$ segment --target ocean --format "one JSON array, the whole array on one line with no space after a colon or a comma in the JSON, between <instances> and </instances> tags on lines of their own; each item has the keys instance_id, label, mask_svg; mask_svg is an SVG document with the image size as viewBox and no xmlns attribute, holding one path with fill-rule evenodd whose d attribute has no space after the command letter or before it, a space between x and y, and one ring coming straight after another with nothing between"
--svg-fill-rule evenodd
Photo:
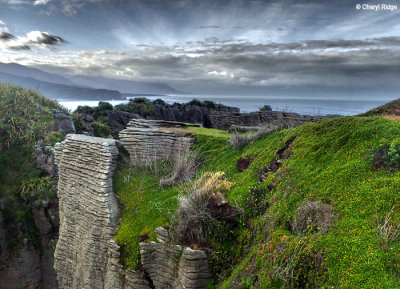
<instances>
[{"instance_id":1,"label":"ocean","mask_svg":"<svg viewBox=\"0 0 400 289\"><path fill-rule=\"evenodd\" d=\"M211 100L222 104L240 108L240 112L247 112L258 111L261 106L270 105L273 110L293 112L310 115L326 115L330 114L349 115L353 115L365 112L373 108L395 99L386 97L377 98L347 97L338 97L334 99L331 97L311 97L307 98L301 97L280 97L264 96L260 97L254 96L250 97L228 96L219 96L191 95L187 96L177 95L171 95L167 96L143 96L151 100L159 98L172 105L174 102L183 103L187 102L193 99L204 100ZM99 101L87 100L74 100L60 99L59 103L73 112L79 105L97 106ZM108 102L114 105L122 103L126 103L130 100L113 100ZM134 98L133 96L128 98Z\"/></svg>"}]
</instances>

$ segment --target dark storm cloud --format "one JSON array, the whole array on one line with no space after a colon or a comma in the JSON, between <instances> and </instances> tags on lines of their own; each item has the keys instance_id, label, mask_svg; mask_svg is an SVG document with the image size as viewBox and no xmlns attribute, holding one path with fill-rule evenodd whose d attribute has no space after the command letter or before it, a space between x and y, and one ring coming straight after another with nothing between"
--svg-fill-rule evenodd
<instances>
[{"instance_id":1,"label":"dark storm cloud","mask_svg":"<svg viewBox=\"0 0 400 289\"><path fill-rule=\"evenodd\" d=\"M95 75L101 72L116 72L127 77L144 80L162 81L180 87L184 86L198 93L204 90L204 83L208 83L216 91L221 93L234 86L290 89L312 87L316 87L335 90L341 87L372 89L396 87L400 76L400 43L398 38L376 38L357 41L348 40L328 41L317 41L293 43L277 43L266 45L247 43L237 43L221 44L217 47L206 47L202 49L185 47L179 48L164 47L150 48L140 51L123 52L109 51L103 51L99 53L88 52L80 53L77 62L78 66L85 66L85 73ZM287 49L297 47L302 49Z\"/></svg>"},{"instance_id":2,"label":"dark storm cloud","mask_svg":"<svg viewBox=\"0 0 400 289\"><path fill-rule=\"evenodd\" d=\"M0 31L0 39L2 42L0 46L0 51L2 48L17 51L30 51L33 47L37 47L47 49L54 49L53 47L61 45L67 43L64 39L58 36L50 34L46 32L32 31L26 34L26 36L18 37L11 34L5 31Z\"/></svg>"},{"instance_id":3,"label":"dark storm cloud","mask_svg":"<svg viewBox=\"0 0 400 289\"><path fill-rule=\"evenodd\" d=\"M32 50L30 46L22 44L20 45L11 45L6 48L17 51L28 51Z\"/></svg>"},{"instance_id":4,"label":"dark storm cloud","mask_svg":"<svg viewBox=\"0 0 400 289\"><path fill-rule=\"evenodd\" d=\"M30 41L30 43L35 44L52 46L57 45L61 45L66 43L66 41L62 38L58 36L49 34L50 33L37 31L32 31L27 34L27 36Z\"/></svg>"},{"instance_id":5,"label":"dark storm cloud","mask_svg":"<svg viewBox=\"0 0 400 289\"><path fill-rule=\"evenodd\" d=\"M0 40L7 41L12 40L17 38L13 35L9 33L4 31L0 31Z\"/></svg>"}]
</instances>

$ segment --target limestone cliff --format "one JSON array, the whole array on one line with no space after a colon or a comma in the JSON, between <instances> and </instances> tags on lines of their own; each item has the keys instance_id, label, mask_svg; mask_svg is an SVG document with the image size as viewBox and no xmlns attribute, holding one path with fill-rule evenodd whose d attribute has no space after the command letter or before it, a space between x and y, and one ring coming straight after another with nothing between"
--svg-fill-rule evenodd
<instances>
[{"instance_id":1,"label":"limestone cliff","mask_svg":"<svg viewBox=\"0 0 400 289\"><path fill-rule=\"evenodd\" d=\"M175 129L185 127L185 123L163 121L147 120L142 120L132 119L128 124L126 129L121 131L119 135L122 144L127 150L130 153L131 163L153 161L159 159L165 159L175 152L182 150L189 150L193 142L192 138L185 137L185 135Z\"/></svg>"},{"instance_id":2,"label":"limestone cliff","mask_svg":"<svg viewBox=\"0 0 400 289\"><path fill-rule=\"evenodd\" d=\"M207 254L203 251L190 249L171 244L167 231L159 228L157 232L159 236L159 243L141 243L141 260L145 272L125 270L120 262L120 248L113 239L118 220L118 207L112 189L112 177L117 164L118 149L116 140L99 138L82 135L68 134L64 142L55 145L54 152L59 175L58 186L60 228L54 259L54 264L60 289L120 289L203 288L209 283L211 276L208 267ZM182 136L170 129L185 126L180 123L132 120L128 129L121 132L121 141L131 154L131 159L154 157L153 153L159 149L168 150L166 154L156 156L163 159L181 147L191 147L192 139ZM141 147L150 148L150 152L146 150L141 151Z\"/></svg>"},{"instance_id":3,"label":"limestone cliff","mask_svg":"<svg viewBox=\"0 0 400 289\"><path fill-rule=\"evenodd\" d=\"M166 229L160 226L156 231L158 235L158 242L140 243L141 262L155 289L173 288L182 289L196 289L205 288L209 283L212 277L209 268L207 255L205 251L201 250L194 250L188 247L184 247L177 245L171 244L171 240Z\"/></svg>"},{"instance_id":4,"label":"limestone cliff","mask_svg":"<svg viewBox=\"0 0 400 289\"><path fill-rule=\"evenodd\" d=\"M64 142L55 146L55 161L58 166L59 177L58 188L60 228L58 241L55 252L55 267L60 288L86 288L91 289L104 288L108 257L109 241L114 235L114 231L117 224L118 207L112 191L112 176L116 167L118 154L117 141L110 139L105 139L71 134L66 137Z\"/></svg>"},{"instance_id":5,"label":"limestone cliff","mask_svg":"<svg viewBox=\"0 0 400 289\"><path fill-rule=\"evenodd\" d=\"M222 112L216 111L209 114L210 127L225 130L230 129L233 125L240 126L249 127L260 126L270 124L281 125L285 125L290 128L298 126L307 122L316 121L325 118L320 116L315 116L301 115L296 113L292 113L276 111L269 111L263 110L255 112L247 113L236 113Z\"/></svg>"}]
</instances>

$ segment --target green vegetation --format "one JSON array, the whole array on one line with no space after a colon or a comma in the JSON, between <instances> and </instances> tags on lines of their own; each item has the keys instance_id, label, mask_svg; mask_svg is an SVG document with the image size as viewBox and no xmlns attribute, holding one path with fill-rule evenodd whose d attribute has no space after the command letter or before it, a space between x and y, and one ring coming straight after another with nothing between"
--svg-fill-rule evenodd
<instances>
[{"instance_id":1,"label":"green vegetation","mask_svg":"<svg viewBox=\"0 0 400 289\"><path fill-rule=\"evenodd\" d=\"M229 139L229 133L226 131L221 130L217 129L209 129L201 127L192 126L188 126L190 127L188 128L191 133L196 134L211 136L216 137Z\"/></svg>"},{"instance_id":2,"label":"green vegetation","mask_svg":"<svg viewBox=\"0 0 400 289\"><path fill-rule=\"evenodd\" d=\"M179 193L179 188L174 187L170 188L161 188L159 184L159 177L153 175L144 171L140 168L134 168L127 164L123 164L114 177L114 190L119 197L121 203L125 205L121 216L122 221L117 231L116 241L122 246L124 262L128 268L135 268L139 265L138 258L138 252L139 236L147 236L154 241L156 236L154 231L157 227L168 224L169 218L177 208L177 197Z\"/></svg>"},{"instance_id":3,"label":"green vegetation","mask_svg":"<svg viewBox=\"0 0 400 289\"><path fill-rule=\"evenodd\" d=\"M0 83L0 151L2 146L3 147L9 148L15 145L19 145L32 142L40 138L43 138L49 129L49 124L52 120L52 114L51 109L62 109L57 102L48 99L40 95L35 92L11 85Z\"/></svg>"},{"instance_id":4,"label":"green vegetation","mask_svg":"<svg viewBox=\"0 0 400 289\"><path fill-rule=\"evenodd\" d=\"M370 110L371 111L369 111L365 113L359 115L361 116L400 116L400 99L397 99L383 105Z\"/></svg>"},{"instance_id":5,"label":"green vegetation","mask_svg":"<svg viewBox=\"0 0 400 289\"><path fill-rule=\"evenodd\" d=\"M399 237L400 211L395 205L399 203L400 171L373 167L369 154L379 146L384 138L393 148L389 157L396 160L398 138L400 131L400 122L377 117L343 117L303 125L295 129L275 132L235 150L224 133L207 133L205 129L190 128L191 132L197 131L195 149L202 162L197 177L206 172L224 172L226 178L233 184L226 195L232 204L242 207L245 213L240 220L240 226L230 232L229 239L215 237L208 241L211 248L210 258L213 271L218 274L213 284L217 288L317 288L400 288L400 244ZM115 178L114 187L125 207L116 240L125 246L124 256L127 266L132 268L137 266L138 234L148 234L152 241L155 237L153 231L157 226L171 224L171 218L178 205L178 196L186 193L188 186L181 186L164 189L159 188L159 176L135 170L126 165L120 168ZM331 206L336 218L330 231L308 230L302 232L292 231L290 227L298 208L305 201L314 201ZM252 160L250 167L241 173L236 170L236 162L239 157L246 157ZM282 160L275 170L266 170L278 155Z\"/></svg>"},{"instance_id":6,"label":"green vegetation","mask_svg":"<svg viewBox=\"0 0 400 289\"><path fill-rule=\"evenodd\" d=\"M111 130L109 126L99 121L95 121L91 123L94 133L94 136L98 137L102 137L106 138L110 136L111 134Z\"/></svg>"},{"instance_id":7,"label":"green vegetation","mask_svg":"<svg viewBox=\"0 0 400 289\"><path fill-rule=\"evenodd\" d=\"M146 98L141 97L139 98L135 98L130 100L129 102L130 103L117 105L115 108L118 111L124 111L141 115L141 116L146 118L146 117L154 114L154 105L156 104L160 104L160 100L156 100L153 102ZM163 100L162 103L164 103Z\"/></svg>"},{"instance_id":8,"label":"green vegetation","mask_svg":"<svg viewBox=\"0 0 400 289\"><path fill-rule=\"evenodd\" d=\"M42 177L36 167L36 162L32 155L34 143L40 139L46 139L50 144L62 139L64 135L50 131L53 125L51 109L64 109L56 102L48 99L32 91L6 84L0 84L0 198L4 203L2 214L4 218L7 245L9 252L16 252L17 247L22 245L22 239L27 238L31 245L37 246L41 243L33 221L31 209L31 205L34 200L50 197L54 197L55 192L52 188L52 182L47 178Z\"/></svg>"}]
</instances>

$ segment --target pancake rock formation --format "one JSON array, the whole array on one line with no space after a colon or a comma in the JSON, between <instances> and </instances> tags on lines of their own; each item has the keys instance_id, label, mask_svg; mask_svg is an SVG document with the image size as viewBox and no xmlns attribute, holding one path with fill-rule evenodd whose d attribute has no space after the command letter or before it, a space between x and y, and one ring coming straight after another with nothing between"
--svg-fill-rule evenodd
<instances>
[{"instance_id":1,"label":"pancake rock formation","mask_svg":"<svg viewBox=\"0 0 400 289\"><path fill-rule=\"evenodd\" d=\"M138 162L145 163L160 159L166 159L176 152L183 150L188 151L192 145L194 140L186 136L178 129L186 127L186 124L178 122L136 119L132 119L128 124L126 129L121 131L119 135L122 144L126 149L130 155L131 161L134 164Z\"/></svg>"},{"instance_id":2,"label":"pancake rock formation","mask_svg":"<svg viewBox=\"0 0 400 289\"><path fill-rule=\"evenodd\" d=\"M212 276L209 270L208 260L206 252L202 250L194 250L189 247L182 247L178 245L171 244L169 234L165 228L160 227L155 230L158 235L158 242L140 243L141 262L145 271L151 280L155 289L173 288L184 289L198 289L205 288L211 280Z\"/></svg>"},{"instance_id":3,"label":"pancake rock formation","mask_svg":"<svg viewBox=\"0 0 400 289\"><path fill-rule=\"evenodd\" d=\"M112 189L112 176L117 164L118 151L117 146L117 141L110 139L96 138L83 135L68 134L64 142L55 145L55 161L58 166L59 178L58 184L59 214L60 222L59 237L54 256L55 262L54 266L57 273L59 288L83 288L88 289L105 288L105 279L108 261L109 242L113 237L117 222L118 207Z\"/></svg>"}]
</instances>

